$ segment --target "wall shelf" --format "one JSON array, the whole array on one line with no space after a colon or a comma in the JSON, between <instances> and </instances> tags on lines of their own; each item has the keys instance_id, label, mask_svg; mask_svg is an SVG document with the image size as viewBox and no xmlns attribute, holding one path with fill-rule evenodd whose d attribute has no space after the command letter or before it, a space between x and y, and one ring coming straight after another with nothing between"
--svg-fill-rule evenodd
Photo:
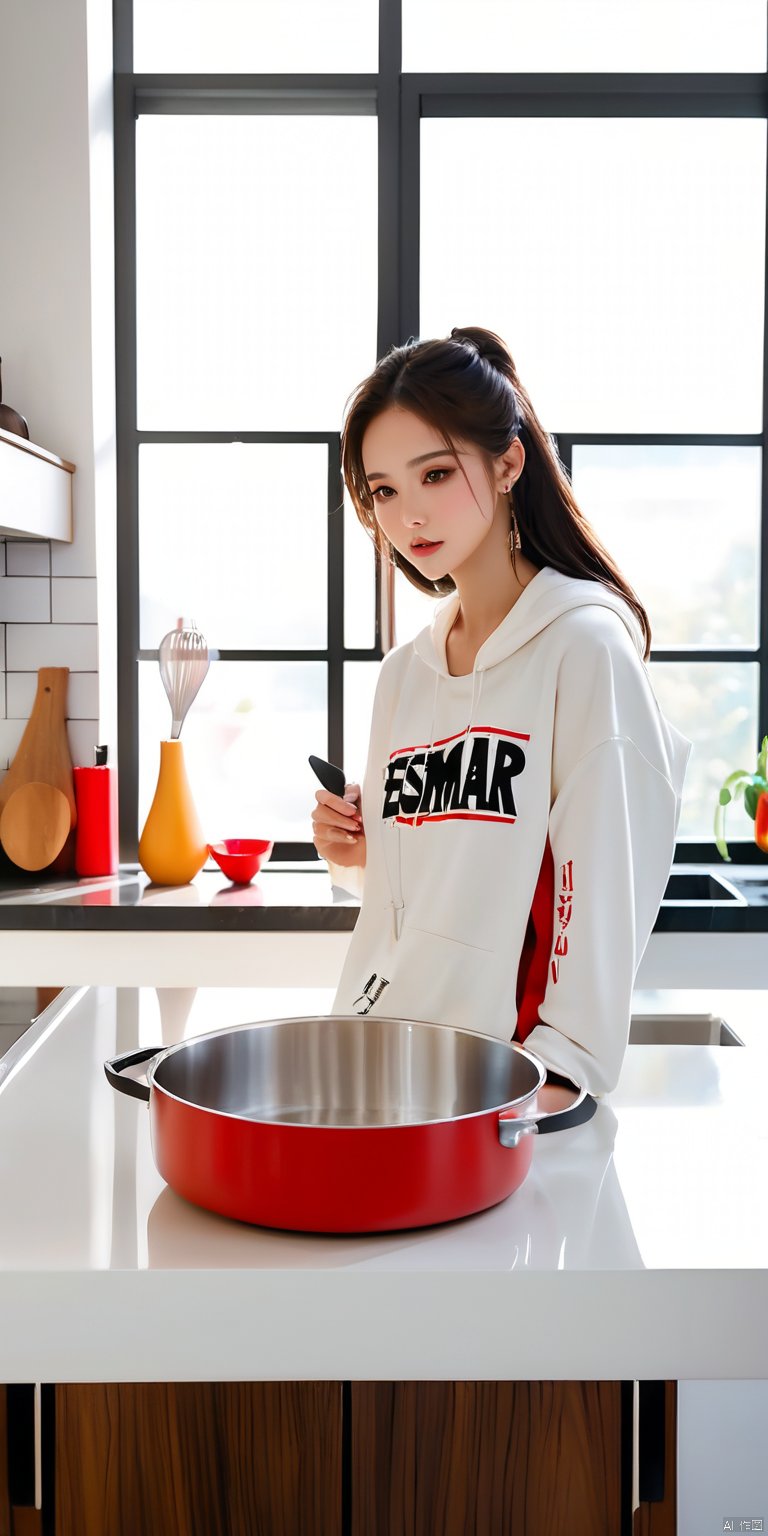
<instances>
[{"instance_id":1,"label":"wall shelf","mask_svg":"<svg viewBox=\"0 0 768 1536\"><path fill-rule=\"evenodd\" d=\"M69 543L73 541L72 481L76 466L19 435L0 428L0 537L20 537L36 539L54 539Z\"/></svg>"}]
</instances>

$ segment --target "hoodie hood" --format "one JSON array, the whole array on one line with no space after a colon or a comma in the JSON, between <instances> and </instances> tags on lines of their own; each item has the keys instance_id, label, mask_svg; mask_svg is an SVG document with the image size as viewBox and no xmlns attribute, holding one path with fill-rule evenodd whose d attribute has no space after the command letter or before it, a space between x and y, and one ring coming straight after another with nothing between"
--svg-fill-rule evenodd
<instances>
[{"instance_id":1,"label":"hoodie hood","mask_svg":"<svg viewBox=\"0 0 768 1536\"><path fill-rule=\"evenodd\" d=\"M497 627L482 644L476 655L473 671L481 672L502 662L538 634L560 615L576 607L594 605L609 607L621 617L642 659L644 648L643 631L634 610L625 599L612 592L601 581L571 577L545 565L538 571ZM423 661L442 677L450 678L446 660L446 638L456 616L460 601L458 592L454 592L437 602L430 624L415 637L414 648Z\"/></svg>"},{"instance_id":2,"label":"hoodie hood","mask_svg":"<svg viewBox=\"0 0 768 1536\"><path fill-rule=\"evenodd\" d=\"M472 692L469 716L465 730L462 769L472 727L480 706L484 672L503 662L563 613L577 607L597 605L609 607L622 618L642 661L644 646L643 631L634 610L624 598L613 593L601 581L569 577L546 564L537 572L501 622L477 650L472 672ZM454 685L457 678L447 670L446 639L460 605L460 594L456 591L437 602L430 624L415 637L413 644L415 652L435 673L429 734L430 752L435 743L435 723L441 680Z\"/></svg>"}]
</instances>

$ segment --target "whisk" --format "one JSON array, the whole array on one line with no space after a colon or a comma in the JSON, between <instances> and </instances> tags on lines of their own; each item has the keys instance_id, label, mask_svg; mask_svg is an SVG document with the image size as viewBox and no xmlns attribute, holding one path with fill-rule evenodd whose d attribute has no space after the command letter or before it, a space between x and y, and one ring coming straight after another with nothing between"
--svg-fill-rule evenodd
<instances>
[{"instance_id":1,"label":"whisk","mask_svg":"<svg viewBox=\"0 0 768 1536\"><path fill-rule=\"evenodd\" d=\"M160 674L170 703L172 714L171 740L178 739L184 719L204 680L210 666L210 656L206 641L200 631L193 625L188 628L177 627L164 636L159 647L159 662Z\"/></svg>"}]
</instances>

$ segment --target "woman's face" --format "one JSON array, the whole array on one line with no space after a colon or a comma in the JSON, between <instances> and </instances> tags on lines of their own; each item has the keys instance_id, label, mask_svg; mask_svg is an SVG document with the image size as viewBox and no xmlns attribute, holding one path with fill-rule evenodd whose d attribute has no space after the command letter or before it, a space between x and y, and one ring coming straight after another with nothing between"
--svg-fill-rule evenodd
<instances>
[{"instance_id":1,"label":"woman's face","mask_svg":"<svg viewBox=\"0 0 768 1536\"><path fill-rule=\"evenodd\" d=\"M498 466L497 496L491 493L479 453L461 438L455 442L466 480L453 455L442 446L439 433L407 410L392 406L375 418L366 429L362 444L363 465L373 498L377 523L394 548L432 581L453 573L468 560L485 540L496 522L501 538L508 538L509 512L500 488L519 472L514 466L516 454L522 457L522 449L517 439ZM437 541L437 547L420 555L411 547L414 540Z\"/></svg>"}]
</instances>

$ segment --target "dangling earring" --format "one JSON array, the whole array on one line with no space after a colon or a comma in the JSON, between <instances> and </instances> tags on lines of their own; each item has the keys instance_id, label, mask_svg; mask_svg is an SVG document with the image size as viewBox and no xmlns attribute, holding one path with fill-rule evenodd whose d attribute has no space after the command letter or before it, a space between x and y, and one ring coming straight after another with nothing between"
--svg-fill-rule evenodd
<instances>
[{"instance_id":1,"label":"dangling earring","mask_svg":"<svg viewBox=\"0 0 768 1536\"><path fill-rule=\"evenodd\" d=\"M509 539L510 553L521 549L521 538L517 521L514 510L511 510L511 525ZM511 490L511 484L503 488L505 494Z\"/></svg>"}]
</instances>

